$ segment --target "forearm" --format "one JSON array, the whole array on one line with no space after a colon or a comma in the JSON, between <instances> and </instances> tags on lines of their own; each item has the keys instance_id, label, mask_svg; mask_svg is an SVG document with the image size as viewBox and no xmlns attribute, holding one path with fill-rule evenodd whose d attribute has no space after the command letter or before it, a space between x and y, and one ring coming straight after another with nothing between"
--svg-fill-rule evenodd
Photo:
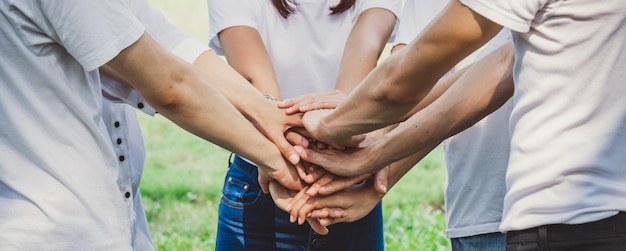
<instances>
[{"instance_id":1,"label":"forearm","mask_svg":"<svg viewBox=\"0 0 626 251\"><path fill-rule=\"evenodd\" d=\"M107 65L122 76L161 114L187 130L198 136L232 151L237 152L253 160L262 163L269 163L269 155L280 155L277 148L251 125L228 101L224 96L214 89L200 71L159 47L148 35L144 35L137 42L121 52L117 57L110 61ZM145 62L151 62L150 67L145 68Z\"/></svg>"},{"instance_id":2,"label":"forearm","mask_svg":"<svg viewBox=\"0 0 626 251\"><path fill-rule=\"evenodd\" d=\"M196 59L193 64L203 71L204 76L211 82L212 86L219 90L235 107L239 111L249 120L254 123L260 121L262 114L266 114L267 111L273 111L277 110L275 103L267 100L263 97L261 92L254 87L234 69L212 51L207 51Z\"/></svg>"},{"instance_id":3,"label":"forearm","mask_svg":"<svg viewBox=\"0 0 626 251\"><path fill-rule=\"evenodd\" d=\"M443 14L430 25L424 33L400 51L390 56L378 67L338 106L336 110L320 122L320 132L328 134L328 138L335 137L344 137L370 131L399 121L421 100L425 97L439 78L459 61L483 44L496 34L502 27L474 13L469 9L456 1L452 1L445 10Z\"/></svg>"},{"instance_id":4,"label":"forearm","mask_svg":"<svg viewBox=\"0 0 626 251\"><path fill-rule=\"evenodd\" d=\"M509 43L468 68L466 72L439 98L430 105L414 115L384 137L384 150L381 159L397 159L412 153L417 149L421 149L425 146L432 146L438 144L445 139L471 126L481 119L497 109L511 97L514 89L513 85L512 70L514 59L512 44ZM410 141L402 140L408 137L415 139Z\"/></svg>"}]
</instances>

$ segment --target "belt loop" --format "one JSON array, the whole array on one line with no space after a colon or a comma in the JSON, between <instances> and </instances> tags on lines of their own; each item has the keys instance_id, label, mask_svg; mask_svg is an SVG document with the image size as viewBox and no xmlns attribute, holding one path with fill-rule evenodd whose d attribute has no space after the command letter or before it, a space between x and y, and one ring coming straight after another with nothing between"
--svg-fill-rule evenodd
<instances>
[{"instance_id":1,"label":"belt loop","mask_svg":"<svg viewBox=\"0 0 626 251\"><path fill-rule=\"evenodd\" d=\"M226 166L230 167L233 162L233 158L234 154L235 153L231 152L228 159L228 165Z\"/></svg>"},{"instance_id":2,"label":"belt loop","mask_svg":"<svg viewBox=\"0 0 626 251\"><path fill-rule=\"evenodd\" d=\"M548 231L547 226L541 226L537 228L538 232L538 246L539 250L548 250Z\"/></svg>"}]
</instances>

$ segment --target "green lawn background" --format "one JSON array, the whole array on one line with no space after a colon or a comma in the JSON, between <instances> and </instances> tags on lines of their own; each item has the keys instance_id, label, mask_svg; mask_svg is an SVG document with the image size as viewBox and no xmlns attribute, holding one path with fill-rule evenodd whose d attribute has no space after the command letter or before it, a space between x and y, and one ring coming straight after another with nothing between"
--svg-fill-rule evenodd
<instances>
[{"instance_id":1,"label":"green lawn background","mask_svg":"<svg viewBox=\"0 0 626 251\"><path fill-rule=\"evenodd\" d=\"M157 250L214 250L220 192L230 152L183 131L161 116L151 117L139 114L146 145L147 158L141 189L152 234ZM383 201L384 223L386 250L450 250L445 234L445 218L443 212L443 193L442 188L446 176L441 149L438 148L409 172L388 194ZM206 43L208 35L208 10L205 0L148 0L152 5L162 11L167 19L192 36Z\"/></svg>"}]
</instances>

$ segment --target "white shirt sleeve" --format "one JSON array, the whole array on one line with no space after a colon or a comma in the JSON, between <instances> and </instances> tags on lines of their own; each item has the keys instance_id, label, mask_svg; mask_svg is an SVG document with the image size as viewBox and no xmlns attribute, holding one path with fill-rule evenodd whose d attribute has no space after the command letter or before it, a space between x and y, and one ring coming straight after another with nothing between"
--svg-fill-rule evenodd
<instances>
[{"instance_id":1,"label":"white shirt sleeve","mask_svg":"<svg viewBox=\"0 0 626 251\"><path fill-rule=\"evenodd\" d=\"M209 12L209 47L215 50L218 55L223 55L218 37L218 33L227 28L235 26L247 26L258 29L257 15L259 11L254 10L260 8L254 1L244 0L208 0Z\"/></svg>"},{"instance_id":2,"label":"white shirt sleeve","mask_svg":"<svg viewBox=\"0 0 626 251\"><path fill-rule=\"evenodd\" d=\"M185 33L169 22L162 14L162 13L153 7L145 0L127 0L128 6L132 12L145 27L147 32L160 46L189 63L193 63L201 54L210 49L205 45ZM120 100L136 108L149 115L154 115L156 111L143 99L136 90L129 86L118 82L103 75L101 78L103 93L107 99L116 100ZM138 104L142 104L141 109Z\"/></svg>"},{"instance_id":3,"label":"white shirt sleeve","mask_svg":"<svg viewBox=\"0 0 626 251\"><path fill-rule=\"evenodd\" d=\"M458 0L463 4L472 9L472 10L498 24L517 32L523 33L528 32L538 13L542 11L544 7L549 0L502 0L498 1L488 0Z\"/></svg>"},{"instance_id":4,"label":"white shirt sleeve","mask_svg":"<svg viewBox=\"0 0 626 251\"><path fill-rule=\"evenodd\" d=\"M152 36L157 43L167 50L180 57L189 63L193 63L203 52L209 50L208 46L198 41L182 31L167 20L160 11L153 7L145 0L140 0L128 1L129 7L140 21L146 28L146 32Z\"/></svg>"},{"instance_id":5,"label":"white shirt sleeve","mask_svg":"<svg viewBox=\"0 0 626 251\"><path fill-rule=\"evenodd\" d=\"M401 13L402 9L402 1L398 0L363 0L365 1L361 1L361 12L371 8L382 8L386 9L390 11L397 17L399 17ZM359 3L359 1L356 2Z\"/></svg>"},{"instance_id":6,"label":"white shirt sleeve","mask_svg":"<svg viewBox=\"0 0 626 251\"><path fill-rule=\"evenodd\" d=\"M144 28L121 0L97 1L63 0L47 1L37 0L29 1L14 1L13 5L19 6L21 10L26 10L30 13L19 13L27 16L32 23L25 23L19 25L30 26L34 29L22 29L26 30L39 30L46 35L40 38L51 38L55 41L43 41L47 42L56 42L65 48L87 71L91 71L101 66L117 56L119 52L138 40L144 32ZM33 44L38 41L29 41ZM32 35L33 39L38 38Z\"/></svg>"},{"instance_id":7,"label":"white shirt sleeve","mask_svg":"<svg viewBox=\"0 0 626 251\"><path fill-rule=\"evenodd\" d=\"M394 45L401 44L409 44L418 34L422 32L427 25L439 14L449 1L443 0L406 0L402 13L399 19L399 24L396 36L394 41Z\"/></svg>"}]
</instances>

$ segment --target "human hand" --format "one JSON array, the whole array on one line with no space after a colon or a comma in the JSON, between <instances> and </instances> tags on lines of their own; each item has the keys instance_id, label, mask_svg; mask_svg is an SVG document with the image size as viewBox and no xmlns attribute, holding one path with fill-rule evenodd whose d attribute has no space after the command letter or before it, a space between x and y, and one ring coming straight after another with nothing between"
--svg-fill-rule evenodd
<instances>
[{"instance_id":1,"label":"human hand","mask_svg":"<svg viewBox=\"0 0 626 251\"><path fill-rule=\"evenodd\" d=\"M342 137L335 137L324 130L321 124L321 120L326 116L334 110L331 109L319 109L306 112L303 117L302 120L304 127L309 134L315 139L330 145L336 145L348 147L355 147L359 145L365 139L365 135L358 135Z\"/></svg>"},{"instance_id":2,"label":"human hand","mask_svg":"<svg viewBox=\"0 0 626 251\"><path fill-rule=\"evenodd\" d=\"M384 144L380 144L378 140L361 148L349 148L345 150L327 149L316 149L304 148L300 146L294 146L295 150L300 154L301 159L307 162L317 165L334 174L342 176L351 177L359 176L365 174L371 174L385 167L388 163L383 162L386 161L380 157L384 148Z\"/></svg>"},{"instance_id":3,"label":"human hand","mask_svg":"<svg viewBox=\"0 0 626 251\"><path fill-rule=\"evenodd\" d=\"M323 109L332 109L336 107L346 96L344 93L338 90L333 90L333 91L321 93L316 93L306 94L295 98L289 99L283 101L278 104L279 108L283 108L287 114L304 113L312 110Z\"/></svg>"},{"instance_id":4,"label":"human hand","mask_svg":"<svg viewBox=\"0 0 626 251\"><path fill-rule=\"evenodd\" d=\"M277 154L278 157L274 157L271 159L276 159L276 162L268 162L264 161L259 163L256 163L259 169L258 176L258 180L262 190L266 195L270 192L269 188L269 184L271 181L275 181L288 188L294 190L299 190L303 189L305 184L298 173L297 168L293 165L292 165L281 156ZM276 163L274 164L266 164L268 163Z\"/></svg>"},{"instance_id":5,"label":"human hand","mask_svg":"<svg viewBox=\"0 0 626 251\"><path fill-rule=\"evenodd\" d=\"M269 186L271 195L276 205L283 210L287 212L287 207L293 198L298 192L296 191L290 190L279 184L275 182L270 182ZM321 223L319 219L313 218L308 218L307 221L313 230L320 234L325 235L329 232L327 228ZM327 217L331 218L334 217L341 217L345 215L343 211L339 209L329 211Z\"/></svg>"},{"instance_id":6,"label":"human hand","mask_svg":"<svg viewBox=\"0 0 626 251\"><path fill-rule=\"evenodd\" d=\"M351 177L339 176L332 173L326 173L321 178L311 185L307 193L308 195L313 196L317 194L328 195L341 190L362 181L367 178L372 178L371 175L367 174ZM387 190L387 177L389 172L389 168L388 166L376 172L377 173L373 176L375 189L382 194L385 194ZM381 138L387 132L386 129L381 129L368 133L365 140L359 144L359 147L366 147L372 144Z\"/></svg>"},{"instance_id":7,"label":"human hand","mask_svg":"<svg viewBox=\"0 0 626 251\"><path fill-rule=\"evenodd\" d=\"M292 199L288 208L291 215L289 219L293 221L297 220L299 224L303 224L304 220L310 218L319 219L319 223L323 226L328 226L340 222L352 222L360 219L367 215L380 201L383 196L374 187L371 182L366 182L361 184L352 186L336 193L326 196L301 196L298 200ZM299 201L305 201L304 203Z\"/></svg>"},{"instance_id":8,"label":"human hand","mask_svg":"<svg viewBox=\"0 0 626 251\"><path fill-rule=\"evenodd\" d=\"M262 133L278 147L282 155L292 164L296 165L300 161L298 154L295 152L293 147L286 138L286 133L290 128L303 126L302 121L302 114L294 114L288 115L278 108L277 101L269 100L264 100L265 102L254 107L258 109L257 114L264 114L260 118L254 119L253 122L256 128Z\"/></svg>"},{"instance_id":9,"label":"human hand","mask_svg":"<svg viewBox=\"0 0 626 251\"><path fill-rule=\"evenodd\" d=\"M360 182L365 182L365 179L373 179L374 189L382 195L386 194L387 190L388 182L389 167L387 166L374 174L373 176L368 174L363 175L354 177L346 177L329 174L325 175L317 181L311 185L309 189L305 192L309 196L314 196L318 194L323 195L329 195L347 188Z\"/></svg>"}]
</instances>

